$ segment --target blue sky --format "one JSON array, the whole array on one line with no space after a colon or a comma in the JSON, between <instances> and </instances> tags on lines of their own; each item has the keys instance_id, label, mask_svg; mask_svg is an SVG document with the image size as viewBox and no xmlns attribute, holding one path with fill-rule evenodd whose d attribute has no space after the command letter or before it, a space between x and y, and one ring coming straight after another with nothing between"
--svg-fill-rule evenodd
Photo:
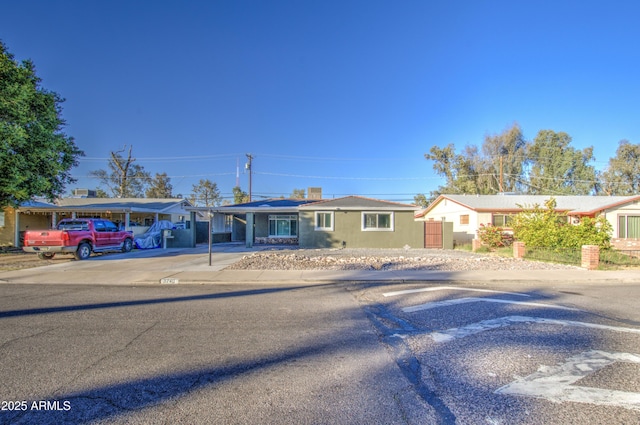
<instances>
[{"instance_id":1,"label":"blue sky","mask_svg":"<svg viewBox=\"0 0 640 425\"><path fill-rule=\"evenodd\" d=\"M248 176L242 172L246 152L254 155L253 197L289 195L294 188L322 187L325 197L355 194L410 203L416 193L429 193L443 183L423 156L432 146L481 144L486 134L497 134L517 121L529 140L542 128L569 133L576 148L594 146L597 169L603 169L622 138L639 144L640 58L640 4L636 1L330 1L112 1L0 0L0 37L17 59L33 59L43 87L62 94L66 131L87 154L73 173L80 181L73 186L95 188L98 183L87 177L90 170L105 168L109 153L131 144L138 163L151 173L168 172L176 194L189 194L193 184L203 177L215 181L227 197L236 181L236 164L239 160L241 188L248 191Z\"/></svg>"}]
</instances>

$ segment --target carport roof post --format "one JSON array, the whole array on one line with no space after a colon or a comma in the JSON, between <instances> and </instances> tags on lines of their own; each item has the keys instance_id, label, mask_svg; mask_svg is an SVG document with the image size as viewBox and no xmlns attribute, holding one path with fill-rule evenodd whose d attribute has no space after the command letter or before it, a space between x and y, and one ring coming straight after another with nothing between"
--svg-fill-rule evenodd
<instances>
[{"instance_id":1,"label":"carport roof post","mask_svg":"<svg viewBox=\"0 0 640 425\"><path fill-rule=\"evenodd\" d=\"M247 212L246 215L246 246L247 248L251 248L253 247L254 235L254 213L252 212Z\"/></svg>"}]
</instances>

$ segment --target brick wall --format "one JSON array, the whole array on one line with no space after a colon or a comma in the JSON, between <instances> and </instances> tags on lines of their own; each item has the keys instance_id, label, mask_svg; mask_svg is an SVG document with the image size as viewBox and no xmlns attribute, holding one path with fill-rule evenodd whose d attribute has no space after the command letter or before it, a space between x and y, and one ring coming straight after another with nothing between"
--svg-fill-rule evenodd
<instances>
[{"instance_id":1,"label":"brick wall","mask_svg":"<svg viewBox=\"0 0 640 425\"><path fill-rule=\"evenodd\" d=\"M582 256L581 267L585 268L588 270L597 270L599 263L599 247L595 245L583 245L582 248Z\"/></svg>"},{"instance_id":2,"label":"brick wall","mask_svg":"<svg viewBox=\"0 0 640 425\"><path fill-rule=\"evenodd\" d=\"M524 242L521 242L517 241L513 243L513 254L514 258L519 259L525 258L524 257L526 248Z\"/></svg>"},{"instance_id":3,"label":"brick wall","mask_svg":"<svg viewBox=\"0 0 640 425\"><path fill-rule=\"evenodd\" d=\"M474 252L478 250L482 245L482 242L478 239L473 239L472 242L472 251Z\"/></svg>"},{"instance_id":4,"label":"brick wall","mask_svg":"<svg viewBox=\"0 0 640 425\"><path fill-rule=\"evenodd\" d=\"M640 250L640 239L634 238L628 238L624 239L616 238L612 238L611 243L614 248L620 250Z\"/></svg>"}]
</instances>

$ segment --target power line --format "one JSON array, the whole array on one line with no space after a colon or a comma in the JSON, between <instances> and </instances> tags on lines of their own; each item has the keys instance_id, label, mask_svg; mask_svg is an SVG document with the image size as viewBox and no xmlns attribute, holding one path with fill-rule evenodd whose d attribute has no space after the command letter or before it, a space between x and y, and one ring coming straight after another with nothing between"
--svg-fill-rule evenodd
<instances>
[{"instance_id":1,"label":"power line","mask_svg":"<svg viewBox=\"0 0 640 425\"><path fill-rule=\"evenodd\" d=\"M220 158L236 157L240 154L219 154L215 155L209 155L187 156L158 157L136 157L135 160L138 161L172 161L192 161L207 160L211 159ZM83 162L87 162L108 161L112 159L108 157L83 157L78 159L79 161Z\"/></svg>"},{"instance_id":2,"label":"power line","mask_svg":"<svg viewBox=\"0 0 640 425\"><path fill-rule=\"evenodd\" d=\"M226 173L211 173L205 174L183 175L169 175L165 177L172 178L182 178L199 177L222 176L229 175L233 175L236 173L228 172ZM79 176L77 175L72 175L71 177L76 179L80 178L101 179L103 178L92 175ZM128 176L127 178L145 179L147 177L137 176ZM150 178L153 179L153 177Z\"/></svg>"},{"instance_id":3,"label":"power line","mask_svg":"<svg viewBox=\"0 0 640 425\"><path fill-rule=\"evenodd\" d=\"M255 172L255 174L285 177L305 178L314 179L342 180L378 180L382 181L387 180L391 181L412 180L420 180L441 179L441 177L356 177L334 176L302 175L281 173L263 172Z\"/></svg>"},{"instance_id":4,"label":"power line","mask_svg":"<svg viewBox=\"0 0 640 425\"><path fill-rule=\"evenodd\" d=\"M409 158L393 158L389 157L381 158L358 158L325 157L303 156L284 155L272 154L260 154L261 157L265 157L282 159L287 160L321 161L325 162L328 161L405 161L418 159L413 157Z\"/></svg>"}]
</instances>

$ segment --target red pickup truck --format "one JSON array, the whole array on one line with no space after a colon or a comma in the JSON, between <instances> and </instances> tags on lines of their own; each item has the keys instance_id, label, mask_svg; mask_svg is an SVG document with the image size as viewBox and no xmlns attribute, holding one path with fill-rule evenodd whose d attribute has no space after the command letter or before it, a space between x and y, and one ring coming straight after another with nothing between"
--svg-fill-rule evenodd
<instances>
[{"instance_id":1,"label":"red pickup truck","mask_svg":"<svg viewBox=\"0 0 640 425\"><path fill-rule=\"evenodd\" d=\"M114 223L108 220L100 219L62 219L54 230L33 230L25 232L23 248L24 252L36 252L42 260L53 258L56 253L72 253L79 261L88 258L92 252L118 251L129 252L133 246L133 233L128 231L120 231Z\"/></svg>"}]
</instances>

